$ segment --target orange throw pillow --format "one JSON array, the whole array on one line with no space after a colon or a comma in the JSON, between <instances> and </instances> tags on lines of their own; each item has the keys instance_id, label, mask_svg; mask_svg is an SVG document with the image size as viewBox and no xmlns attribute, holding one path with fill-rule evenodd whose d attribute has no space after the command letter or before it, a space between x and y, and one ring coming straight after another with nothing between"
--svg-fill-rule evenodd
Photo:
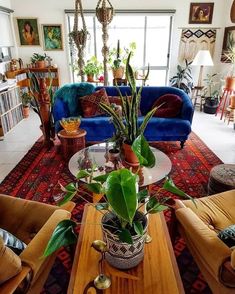
<instances>
[{"instance_id":1,"label":"orange throw pillow","mask_svg":"<svg viewBox=\"0 0 235 294\"><path fill-rule=\"evenodd\" d=\"M99 116L105 114L105 112L101 109L99 105L100 103L104 103L110 106L110 103L105 89L103 88L89 95L81 97L80 100L83 113L83 117L86 117L84 118Z\"/></svg>"}]
</instances>

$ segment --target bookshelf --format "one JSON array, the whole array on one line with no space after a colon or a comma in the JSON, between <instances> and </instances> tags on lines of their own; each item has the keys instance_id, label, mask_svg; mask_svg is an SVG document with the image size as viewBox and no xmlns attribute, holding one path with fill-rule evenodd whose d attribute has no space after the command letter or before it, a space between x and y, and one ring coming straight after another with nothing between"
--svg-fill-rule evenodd
<instances>
[{"instance_id":1,"label":"bookshelf","mask_svg":"<svg viewBox=\"0 0 235 294\"><path fill-rule=\"evenodd\" d=\"M32 72L39 78L45 78L46 82L46 85L49 86L52 78L52 89L54 93L59 87L59 69L57 68L51 67L47 67L45 68L24 68L13 71L7 71L6 74L7 78L16 79L17 84L21 89L22 92L28 92L28 90L30 86L30 80L27 75L28 72Z\"/></svg>"},{"instance_id":2,"label":"bookshelf","mask_svg":"<svg viewBox=\"0 0 235 294\"><path fill-rule=\"evenodd\" d=\"M15 86L5 91L1 92L0 93L0 137L2 137L7 133L16 125L23 119L22 108L22 104L20 94L20 90L19 86Z\"/></svg>"}]
</instances>

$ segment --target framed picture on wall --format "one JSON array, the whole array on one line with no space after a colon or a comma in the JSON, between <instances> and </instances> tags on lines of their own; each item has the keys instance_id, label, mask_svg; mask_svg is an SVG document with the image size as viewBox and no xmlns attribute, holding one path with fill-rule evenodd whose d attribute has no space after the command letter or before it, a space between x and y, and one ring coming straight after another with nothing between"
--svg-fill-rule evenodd
<instances>
[{"instance_id":1,"label":"framed picture on wall","mask_svg":"<svg viewBox=\"0 0 235 294\"><path fill-rule=\"evenodd\" d=\"M39 46L40 44L38 27L38 23L37 18L16 18L19 36L19 41L20 45L25 46Z\"/></svg>"},{"instance_id":2,"label":"framed picture on wall","mask_svg":"<svg viewBox=\"0 0 235 294\"><path fill-rule=\"evenodd\" d=\"M190 3L189 23L190 24L211 24L212 22L213 13L214 3Z\"/></svg>"},{"instance_id":3,"label":"framed picture on wall","mask_svg":"<svg viewBox=\"0 0 235 294\"><path fill-rule=\"evenodd\" d=\"M43 40L43 44L44 50L63 50L62 31L61 25L59 24L43 24L42 27Z\"/></svg>"},{"instance_id":4,"label":"framed picture on wall","mask_svg":"<svg viewBox=\"0 0 235 294\"><path fill-rule=\"evenodd\" d=\"M224 33L223 45L221 57L221 61L227 63L232 63L232 59L234 58L235 52L233 48L235 48L235 26L230 26L232 27L226 27Z\"/></svg>"}]
</instances>

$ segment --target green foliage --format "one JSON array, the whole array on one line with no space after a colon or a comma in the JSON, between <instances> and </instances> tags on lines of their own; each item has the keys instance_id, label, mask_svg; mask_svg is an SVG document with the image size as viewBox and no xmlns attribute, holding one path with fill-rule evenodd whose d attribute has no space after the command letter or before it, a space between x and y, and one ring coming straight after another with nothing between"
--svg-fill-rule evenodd
<instances>
[{"instance_id":1,"label":"green foliage","mask_svg":"<svg viewBox=\"0 0 235 294\"><path fill-rule=\"evenodd\" d=\"M103 66L102 65L97 59L94 55L93 57L92 57L88 60L87 61L87 62L84 67L84 73L88 75L97 75L103 70Z\"/></svg>"},{"instance_id":2,"label":"green foliage","mask_svg":"<svg viewBox=\"0 0 235 294\"><path fill-rule=\"evenodd\" d=\"M74 229L76 225L76 223L71 220L63 220L58 224L53 233L52 236L49 241L43 255L45 257L49 256L51 254L63 246L68 246L68 245L76 243L77 239L77 235L74 233Z\"/></svg>"},{"instance_id":3,"label":"green foliage","mask_svg":"<svg viewBox=\"0 0 235 294\"><path fill-rule=\"evenodd\" d=\"M219 94L219 83L216 79L218 75L219 74L216 73L212 74L207 74L207 77L204 79L202 80L204 81L206 85L203 89L204 93L203 92L203 96L213 98L217 98Z\"/></svg>"},{"instance_id":4,"label":"green foliage","mask_svg":"<svg viewBox=\"0 0 235 294\"><path fill-rule=\"evenodd\" d=\"M155 157L148 143L143 135L139 135L135 140L132 145L132 149L136 155L139 161L140 165L152 168L155 164Z\"/></svg>"},{"instance_id":5,"label":"green foliage","mask_svg":"<svg viewBox=\"0 0 235 294\"><path fill-rule=\"evenodd\" d=\"M32 99L32 97L29 93L25 92L26 93L22 93L21 96L22 103L23 107L27 107L29 106Z\"/></svg>"},{"instance_id":6,"label":"green foliage","mask_svg":"<svg viewBox=\"0 0 235 294\"><path fill-rule=\"evenodd\" d=\"M119 43L119 39L116 48L111 48L109 51L108 62L113 69L118 69L120 66L125 65L126 65L129 54L131 53L131 56L133 56L136 49L136 44L135 42L131 42L128 47L124 47L124 49L121 49Z\"/></svg>"},{"instance_id":7,"label":"green foliage","mask_svg":"<svg viewBox=\"0 0 235 294\"><path fill-rule=\"evenodd\" d=\"M189 93L191 92L193 85L191 71L191 66L192 62L188 62L185 58L185 65L184 67L180 65L177 66L177 71L176 75L171 78L170 80L170 84L173 88L174 87L181 89L188 94Z\"/></svg>"},{"instance_id":8,"label":"green foliage","mask_svg":"<svg viewBox=\"0 0 235 294\"><path fill-rule=\"evenodd\" d=\"M32 63L36 63L38 61L43 61L48 57L45 52L43 55L36 53L35 52L31 58L31 61Z\"/></svg>"}]
</instances>

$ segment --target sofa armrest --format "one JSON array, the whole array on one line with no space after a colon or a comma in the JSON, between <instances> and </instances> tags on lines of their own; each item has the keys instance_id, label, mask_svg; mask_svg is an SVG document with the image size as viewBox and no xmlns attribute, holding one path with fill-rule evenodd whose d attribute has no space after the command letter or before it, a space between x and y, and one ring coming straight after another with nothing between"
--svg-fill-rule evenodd
<instances>
[{"instance_id":1,"label":"sofa armrest","mask_svg":"<svg viewBox=\"0 0 235 294\"><path fill-rule=\"evenodd\" d=\"M187 245L191 248L193 253L200 257L200 259L209 272L220 282L220 271L225 261L229 258L231 254L231 250L218 238L216 233L207 227L201 219L189 208L180 208L176 210L176 216L184 230Z\"/></svg>"},{"instance_id":2,"label":"sofa armrest","mask_svg":"<svg viewBox=\"0 0 235 294\"><path fill-rule=\"evenodd\" d=\"M33 273L33 277L36 275L42 265L46 260L47 258L43 257L43 254L50 238L54 230L59 222L65 219L70 219L71 214L67 211L61 209L57 209L52 215L41 229L28 245L26 249L20 254L20 256L22 263L27 265L31 268Z\"/></svg>"},{"instance_id":3,"label":"sofa armrest","mask_svg":"<svg viewBox=\"0 0 235 294\"><path fill-rule=\"evenodd\" d=\"M187 94L182 91L183 93L181 95L182 100L183 98L183 103L181 113L181 118L190 121L191 124L192 122L194 111L194 110L191 99L190 98Z\"/></svg>"}]
</instances>

